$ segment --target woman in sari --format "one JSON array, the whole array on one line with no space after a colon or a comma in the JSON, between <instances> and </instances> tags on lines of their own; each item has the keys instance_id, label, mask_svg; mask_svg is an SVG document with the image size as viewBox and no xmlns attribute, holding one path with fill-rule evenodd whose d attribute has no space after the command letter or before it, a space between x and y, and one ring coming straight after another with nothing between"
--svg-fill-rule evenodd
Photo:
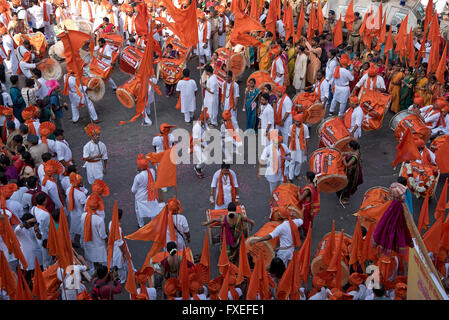
<instances>
[{"instance_id":1,"label":"woman in sari","mask_svg":"<svg viewBox=\"0 0 449 320\"><path fill-rule=\"evenodd\" d=\"M223 234L223 227L226 239L226 248L228 257L231 263L236 264L239 252L239 249L242 232L246 227L245 223L250 223L252 228L256 222L246 217L241 213L237 212L237 208L235 204L231 202L228 206L227 214L222 215L220 218L210 220L202 223L202 226L207 226L214 223L218 223L222 226L222 230L221 235Z\"/></svg>"},{"instance_id":2,"label":"woman in sari","mask_svg":"<svg viewBox=\"0 0 449 320\"><path fill-rule=\"evenodd\" d=\"M433 104L436 99L441 96L441 87L437 79L434 75L432 75L429 80L424 98L425 102L425 106Z\"/></svg>"},{"instance_id":3,"label":"woman in sari","mask_svg":"<svg viewBox=\"0 0 449 320\"><path fill-rule=\"evenodd\" d=\"M343 162L346 168L346 174L348 181L348 183L345 188L337 192L337 196L338 196L342 204L348 204L350 196L354 194L357 190L357 187L363 183L362 165L361 160L360 146L358 142L352 140L349 144L350 152L342 152Z\"/></svg>"},{"instance_id":4,"label":"woman in sari","mask_svg":"<svg viewBox=\"0 0 449 320\"><path fill-rule=\"evenodd\" d=\"M290 83L293 83L294 73L295 64L296 60L296 56L295 47L292 46L291 40L290 39L287 43L287 48L288 60L288 64L287 62L289 73Z\"/></svg>"},{"instance_id":5,"label":"woman in sari","mask_svg":"<svg viewBox=\"0 0 449 320\"><path fill-rule=\"evenodd\" d=\"M256 118L258 107L258 97L261 92L256 86L256 81L252 77L249 81L249 84L245 91L245 100L244 107L243 111L246 111L246 129L254 129L257 133L257 127L255 126L256 122Z\"/></svg>"},{"instance_id":6,"label":"woman in sari","mask_svg":"<svg viewBox=\"0 0 449 320\"><path fill-rule=\"evenodd\" d=\"M400 95L402 80L404 76L404 74L401 70L401 65L399 61L397 61L393 68L393 71L389 87L389 92L392 96L391 109L394 113L396 113L400 111Z\"/></svg>"},{"instance_id":7,"label":"woman in sari","mask_svg":"<svg viewBox=\"0 0 449 320\"><path fill-rule=\"evenodd\" d=\"M402 85L400 93L400 108L401 110L405 110L413 104L413 90L415 83L416 79L414 75L413 74L413 67L409 67L405 69L405 75L403 80L402 81Z\"/></svg>"},{"instance_id":8,"label":"woman in sari","mask_svg":"<svg viewBox=\"0 0 449 320\"><path fill-rule=\"evenodd\" d=\"M421 97L425 100L427 84L428 84L428 79L424 70L420 70L417 77L415 91Z\"/></svg>"},{"instance_id":9,"label":"woman in sari","mask_svg":"<svg viewBox=\"0 0 449 320\"><path fill-rule=\"evenodd\" d=\"M257 60L259 64L259 70L262 71L268 71L271 65L271 57L269 52L271 47L273 34L272 33L268 31L266 35L265 39L262 44L259 48L258 54L258 58Z\"/></svg>"},{"instance_id":10,"label":"woman in sari","mask_svg":"<svg viewBox=\"0 0 449 320\"><path fill-rule=\"evenodd\" d=\"M315 216L319 213L320 209L320 192L316 183L315 179L315 175L312 171L308 171L306 174L307 185L302 188L299 195L299 202L302 206L303 212L303 224L301 227L304 234L306 236L309 229L309 225L313 227L313 221Z\"/></svg>"},{"instance_id":11,"label":"woman in sari","mask_svg":"<svg viewBox=\"0 0 449 320\"><path fill-rule=\"evenodd\" d=\"M305 53L308 55L309 62L307 68L306 77L306 81L310 84L314 84L316 81L316 75L317 71L321 68L321 63L320 59L322 50L319 46L319 38L315 38L311 41L311 45L305 38L302 38L304 42L304 45L307 49Z\"/></svg>"}]
</instances>

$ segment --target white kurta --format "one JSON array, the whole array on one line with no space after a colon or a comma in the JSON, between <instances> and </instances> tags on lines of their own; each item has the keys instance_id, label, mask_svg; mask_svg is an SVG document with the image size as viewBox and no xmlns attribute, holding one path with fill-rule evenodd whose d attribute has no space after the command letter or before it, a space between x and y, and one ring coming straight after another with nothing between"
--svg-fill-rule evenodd
<instances>
[{"instance_id":1,"label":"white kurta","mask_svg":"<svg viewBox=\"0 0 449 320\"><path fill-rule=\"evenodd\" d=\"M237 120L237 100L239 97L239 86L236 81L235 83L234 81L234 102L235 108L232 109L231 112L233 118ZM224 104L224 110L229 110L230 108L230 101L229 99L230 97L231 83L227 83L226 86L226 94Z\"/></svg>"},{"instance_id":2,"label":"white kurta","mask_svg":"<svg viewBox=\"0 0 449 320\"><path fill-rule=\"evenodd\" d=\"M226 26L229 25L229 19L225 16L221 17L220 15L218 18L218 31L223 32L223 34L219 35L217 32L218 47L224 47L226 44L226 30L223 30L223 19L225 19L225 22Z\"/></svg>"},{"instance_id":3,"label":"white kurta","mask_svg":"<svg viewBox=\"0 0 449 320\"><path fill-rule=\"evenodd\" d=\"M219 86L217 78L218 77L214 74L208 78L206 84L207 88L213 92L213 93L208 92L207 90L205 91L204 102L204 107L208 107L208 113L213 124L217 124L217 118L219 102Z\"/></svg>"},{"instance_id":4,"label":"white kurta","mask_svg":"<svg viewBox=\"0 0 449 320\"><path fill-rule=\"evenodd\" d=\"M82 236L82 232L81 217L84 212L84 208L87 199L86 195L88 190L82 191L74 188L74 207L72 211L69 211L70 217L70 233L72 237L77 234ZM67 201L67 205L68 203L69 195L71 186L66 189Z\"/></svg>"},{"instance_id":5,"label":"white kurta","mask_svg":"<svg viewBox=\"0 0 449 320\"><path fill-rule=\"evenodd\" d=\"M208 158L207 154L202 147L206 147L208 142L204 141L203 141L205 134L205 133L208 128L206 124L206 128L200 124L202 123L198 121L195 121L193 126L192 128L193 150L193 156L194 164L200 166L201 168L203 163L204 164ZM199 141L199 143L195 143L195 139Z\"/></svg>"},{"instance_id":6,"label":"white kurta","mask_svg":"<svg viewBox=\"0 0 449 320\"><path fill-rule=\"evenodd\" d=\"M55 205L55 209L58 209L63 206L59 197L58 191L58 187L55 182L48 180L47 179L45 186L42 186L42 191L44 191L51 199L54 203Z\"/></svg>"},{"instance_id":7,"label":"white kurta","mask_svg":"<svg viewBox=\"0 0 449 320\"><path fill-rule=\"evenodd\" d=\"M83 150L83 156L84 158L96 156L101 154L102 160L96 162L86 162L83 167L85 167L87 175L88 183L91 184L97 179L102 180L104 175L103 172L104 167L102 159L103 160L108 160L107 149L104 143L100 141L96 145L92 140L84 145Z\"/></svg>"},{"instance_id":8,"label":"white kurta","mask_svg":"<svg viewBox=\"0 0 449 320\"><path fill-rule=\"evenodd\" d=\"M83 235L81 238L82 246L84 250L84 257L91 262L106 263L107 261L107 249L106 242L107 236L105 232L105 227L103 218L93 213L91 221L92 225L92 241L84 242L83 239ZM84 221L88 213L84 212L81 217L82 235L84 234Z\"/></svg>"},{"instance_id":9,"label":"white kurta","mask_svg":"<svg viewBox=\"0 0 449 320\"><path fill-rule=\"evenodd\" d=\"M10 50L10 58L9 60L5 60L6 67L7 67L9 71L11 71L13 75L17 75L18 63L19 61L16 55L16 53L14 47L14 40L7 34L6 34L2 36L3 47L7 55Z\"/></svg>"},{"instance_id":10,"label":"white kurta","mask_svg":"<svg viewBox=\"0 0 449 320\"><path fill-rule=\"evenodd\" d=\"M307 57L303 52L302 54L298 54L298 55L295 62L294 71L293 86L294 86L296 90L304 90L305 86L305 82L307 67Z\"/></svg>"},{"instance_id":11,"label":"white kurta","mask_svg":"<svg viewBox=\"0 0 449 320\"><path fill-rule=\"evenodd\" d=\"M11 199L7 199L5 203L6 207L10 211L19 219L23 216L24 212L23 211L23 205L19 202Z\"/></svg>"},{"instance_id":12,"label":"white kurta","mask_svg":"<svg viewBox=\"0 0 449 320\"><path fill-rule=\"evenodd\" d=\"M384 80L381 76L377 75L376 84L374 89L374 80L371 79L370 83L370 87L368 89L372 90L377 89L383 89L385 90L386 88ZM368 81L367 82L369 75L366 72L358 82L356 85L356 87L360 88L362 87L366 89L367 89Z\"/></svg>"},{"instance_id":13,"label":"white kurta","mask_svg":"<svg viewBox=\"0 0 449 320\"><path fill-rule=\"evenodd\" d=\"M287 94L284 100L283 99L282 111L282 115L281 119L284 119L286 113L290 113L285 121L283 126L276 125L276 129L280 130L284 139L287 139L289 133L288 132L291 126L292 122L292 117L291 115L293 103L289 96ZM278 110L281 100L282 102L282 97L278 99L276 103L276 110Z\"/></svg>"},{"instance_id":14,"label":"white kurta","mask_svg":"<svg viewBox=\"0 0 449 320\"><path fill-rule=\"evenodd\" d=\"M203 39L203 36L205 24L201 22L198 22L198 36L199 44L198 42L199 51L199 55L211 56L211 44L210 46L211 31L212 29L210 21L206 21L207 25L207 32L206 39ZM208 43L207 44L207 48L203 48L204 42Z\"/></svg>"},{"instance_id":15,"label":"white kurta","mask_svg":"<svg viewBox=\"0 0 449 320\"><path fill-rule=\"evenodd\" d=\"M261 128L259 134L262 134L262 139L261 143L264 147L267 143L267 139L266 130L269 124L271 124L270 128L270 132L274 127L274 112L273 107L269 104L268 103L265 105L261 105L260 108L260 116L259 114L260 124Z\"/></svg>"},{"instance_id":16,"label":"white kurta","mask_svg":"<svg viewBox=\"0 0 449 320\"><path fill-rule=\"evenodd\" d=\"M20 244L22 252L28 265L27 270L35 270L35 259L37 256L39 264L42 264L42 253L40 245L37 238L33 227L28 229L22 228L18 225L15 229L15 233L18 240Z\"/></svg>"},{"instance_id":17,"label":"white kurta","mask_svg":"<svg viewBox=\"0 0 449 320\"><path fill-rule=\"evenodd\" d=\"M152 145L156 148L156 152L159 153L164 151L163 138L162 136L158 135L159 136L155 136L152 141ZM172 147L175 141L173 136L170 132L168 135L168 141L169 147Z\"/></svg>"},{"instance_id":18,"label":"white kurta","mask_svg":"<svg viewBox=\"0 0 449 320\"><path fill-rule=\"evenodd\" d=\"M318 81L313 85L314 92L317 94L320 93L320 101L323 103L325 98L328 99L329 97L329 84L327 80L325 79L324 78L320 85L320 80L316 80ZM319 89L318 87L319 85ZM319 91L320 88L320 92Z\"/></svg>"},{"instance_id":19,"label":"white kurta","mask_svg":"<svg viewBox=\"0 0 449 320\"><path fill-rule=\"evenodd\" d=\"M216 188L215 191L215 209L227 209L228 205L232 202L232 188L229 177L223 175L222 179L223 191L223 195L224 201L223 205L217 205L218 191L219 182L219 178L221 170L217 170L214 174L211 185L211 188ZM231 168L229 171L232 176L235 188L238 188L238 181L235 173Z\"/></svg>"},{"instance_id":20,"label":"white kurta","mask_svg":"<svg viewBox=\"0 0 449 320\"><path fill-rule=\"evenodd\" d=\"M359 106L357 106L353 111L351 117L351 126L349 129L350 132L352 132L357 124L358 127L356 131L355 130L354 136L357 140L358 139L361 137L362 129L362 123L364 115L363 112L362 108Z\"/></svg>"},{"instance_id":21,"label":"white kurta","mask_svg":"<svg viewBox=\"0 0 449 320\"><path fill-rule=\"evenodd\" d=\"M438 111L433 111L435 110L430 111L426 114L427 111L433 108L433 106L431 105L421 108L420 110L423 117L427 126L432 129L435 128L437 124L440 117L440 112Z\"/></svg>"},{"instance_id":22,"label":"white kurta","mask_svg":"<svg viewBox=\"0 0 449 320\"><path fill-rule=\"evenodd\" d=\"M50 222L50 214L46 211L43 210L36 207L31 208L31 214L33 214L39 224L40 234L41 232L42 238L43 239L38 240L39 243L41 247L42 258L43 260L43 264L45 267L49 265L51 263L51 259L49 255L48 250L42 246L44 240L48 239L48 234Z\"/></svg>"},{"instance_id":23,"label":"white kurta","mask_svg":"<svg viewBox=\"0 0 449 320\"><path fill-rule=\"evenodd\" d=\"M166 239L167 237L167 243L171 241L173 241L177 242L177 250L181 250L186 247L185 242L183 236L184 233L188 233L189 231L189 226L187 220L185 216L181 214L175 214L173 215L172 215L175 228L176 239L172 239L170 236L169 228L167 226L167 234Z\"/></svg>"},{"instance_id":24,"label":"white kurta","mask_svg":"<svg viewBox=\"0 0 449 320\"><path fill-rule=\"evenodd\" d=\"M270 234L272 238L279 237L279 245L280 249L276 252L276 256L280 258L284 263L287 268L288 262L292 258L294 250L294 245L290 226L289 221L285 221L277 226ZM293 223L299 228L303 223L303 219L292 219Z\"/></svg>"},{"instance_id":25,"label":"white kurta","mask_svg":"<svg viewBox=\"0 0 449 320\"><path fill-rule=\"evenodd\" d=\"M150 201L148 201L148 170L143 170L135 176L131 190L135 197L135 207L136 215L141 218L147 217L152 218L156 216L161 210L157 199ZM156 181L156 175L154 169L150 169L154 181Z\"/></svg>"},{"instance_id":26,"label":"white kurta","mask_svg":"<svg viewBox=\"0 0 449 320\"><path fill-rule=\"evenodd\" d=\"M189 112L194 112L196 108L196 97L195 93L197 90L197 86L195 80L191 79L189 80L180 80L177 85L176 87L176 91L179 91L181 96L181 111L182 113Z\"/></svg>"},{"instance_id":27,"label":"white kurta","mask_svg":"<svg viewBox=\"0 0 449 320\"><path fill-rule=\"evenodd\" d=\"M266 166L265 177L268 182L283 182L283 176L289 172L282 172L281 163L281 157L280 146L285 150L285 154L289 153L288 147L283 143L281 143L277 153L278 159L278 173L274 172L273 158L272 149L272 142L266 146L262 152L260 159L264 162L266 162Z\"/></svg>"},{"instance_id":28,"label":"white kurta","mask_svg":"<svg viewBox=\"0 0 449 320\"><path fill-rule=\"evenodd\" d=\"M350 71L342 67L340 67L340 77L338 78L333 78L333 83L335 86L335 90L334 94L333 99L340 103L346 103L349 97L350 93L349 83L353 80L353 76Z\"/></svg>"},{"instance_id":29,"label":"white kurta","mask_svg":"<svg viewBox=\"0 0 449 320\"><path fill-rule=\"evenodd\" d=\"M284 70L284 65L281 57L279 55L273 62L271 68L270 74L272 74L273 70L273 68L276 68L276 73L275 77L274 82L282 86L284 83L284 72L285 74L286 70Z\"/></svg>"},{"instance_id":30,"label":"white kurta","mask_svg":"<svg viewBox=\"0 0 449 320\"><path fill-rule=\"evenodd\" d=\"M68 81L69 87L69 99L71 104L72 114L72 121L77 122L79 119L79 106L80 102L82 105L87 105L88 110L89 114L93 121L98 119L95 108L92 101L87 97L86 91L87 87L80 84L79 86L79 90L81 93L81 99L78 94L76 88L76 78L71 75ZM64 76L64 82L67 76L66 73Z\"/></svg>"},{"instance_id":31,"label":"white kurta","mask_svg":"<svg viewBox=\"0 0 449 320\"><path fill-rule=\"evenodd\" d=\"M292 161L300 163L306 162L307 161L307 157L306 150L301 150L300 147L300 141L299 139L300 129L301 128L297 127L295 132L295 136L296 150L291 150L291 155ZM306 144L306 140L310 138L309 131L308 127L306 125L302 124L301 125L304 131L304 139L303 143ZM292 127L296 124L292 124L289 129L288 135L292 140L293 138L292 136L291 138Z\"/></svg>"}]
</instances>

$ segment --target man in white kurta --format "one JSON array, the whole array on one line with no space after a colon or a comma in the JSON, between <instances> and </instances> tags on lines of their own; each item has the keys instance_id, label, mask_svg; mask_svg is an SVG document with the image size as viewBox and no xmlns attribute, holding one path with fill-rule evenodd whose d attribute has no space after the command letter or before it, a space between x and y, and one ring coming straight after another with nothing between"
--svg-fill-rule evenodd
<instances>
[{"instance_id":1,"label":"man in white kurta","mask_svg":"<svg viewBox=\"0 0 449 320\"><path fill-rule=\"evenodd\" d=\"M377 68L376 70L374 66L375 71L372 71L369 68L367 73L365 73L355 86L357 88L362 88L362 90L386 90L385 82L383 78L379 75L377 75Z\"/></svg>"},{"instance_id":2,"label":"man in white kurta","mask_svg":"<svg viewBox=\"0 0 449 320\"><path fill-rule=\"evenodd\" d=\"M359 104L358 99L355 95L350 98L349 108L346 112L345 117L345 124L350 122L350 126L348 129L350 133L354 138L358 139L361 137L362 127L362 123L364 115L363 111ZM347 121L346 117L348 117Z\"/></svg>"},{"instance_id":3,"label":"man in white kurta","mask_svg":"<svg viewBox=\"0 0 449 320\"><path fill-rule=\"evenodd\" d=\"M93 121L97 121L98 118L93 102L88 98L86 93L87 87L79 84L79 90L81 94L81 98L77 92L76 87L77 79L71 74L68 81L69 87L69 97L71 105L72 115L72 122L75 123L79 120L79 111L80 105L87 105L88 111L90 116ZM64 81L66 81L67 73L64 77Z\"/></svg>"},{"instance_id":4,"label":"man in white kurta","mask_svg":"<svg viewBox=\"0 0 449 320\"><path fill-rule=\"evenodd\" d=\"M226 92L224 100L224 110L230 110L232 115L232 118L237 121L237 103L239 96L239 87L238 83L234 81L233 76L233 74L231 70L229 70L227 76L227 81L225 85L226 87ZM230 106L230 97L232 88L233 88L234 102L233 100L234 106Z\"/></svg>"},{"instance_id":5,"label":"man in white kurta","mask_svg":"<svg viewBox=\"0 0 449 320\"><path fill-rule=\"evenodd\" d=\"M204 103L204 107L208 109L208 113L210 118L211 125L217 126L218 124L217 117L218 113L219 101L219 85L217 77L213 72L213 68L209 65L205 67L205 71L208 77L205 88Z\"/></svg>"},{"instance_id":6,"label":"man in white kurta","mask_svg":"<svg viewBox=\"0 0 449 320\"><path fill-rule=\"evenodd\" d=\"M146 163L146 168L142 165L141 167L138 162L138 169L139 173L135 176L131 190L135 197L135 207L136 215L139 227L140 228L144 226L144 222L143 218L153 218L160 212L160 208L157 196L154 200L149 201L148 198L148 163ZM154 169L150 168L151 176L152 174L153 181L156 181L156 174Z\"/></svg>"},{"instance_id":7,"label":"man in white kurta","mask_svg":"<svg viewBox=\"0 0 449 320\"><path fill-rule=\"evenodd\" d=\"M438 107L437 103L433 105L426 106L420 109L421 115L422 116L427 127L431 128L429 129L434 129L436 126L440 117L440 110Z\"/></svg>"},{"instance_id":8,"label":"man in white kurta","mask_svg":"<svg viewBox=\"0 0 449 320\"><path fill-rule=\"evenodd\" d=\"M36 218L31 214L28 213L23 216L22 223L15 228L15 233L28 266L26 270L35 270L35 259L38 259L39 264L42 264L42 253L40 245L36 234L38 234L38 227L36 224Z\"/></svg>"},{"instance_id":9,"label":"man in white kurta","mask_svg":"<svg viewBox=\"0 0 449 320\"><path fill-rule=\"evenodd\" d=\"M78 12L80 16L82 19L90 21L92 24L94 21L94 10L92 1L87 0L79 0L78 5Z\"/></svg>"},{"instance_id":10,"label":"man in white kurta","mask_svg":"<svg viewBox=\"0 0 449 320\"><path fill-rule=\"evenodd\" d=\"M217 36L218 43L218 47L225 47L226 43L226 26L230 25L229 24L229 20L225 14L224 13L220 13L218 17L218 38ZM223 21L224 19L224 23Z\"/></svg>"},{"instance_id":11,"label":"man in white kurta","mask_svg":"<svg viewBox=\"0 0 449 320\"><path fill-rule=\"evenodd\" d=\"M305 86L305 80L307 68L307 56L304 52L305 48L301 46L298 44L296 47L297 55L294 68L294 72L293 85L295 88L297 92L301 92L304 90Z\"/></svg>"},{"instance_id":12,"label":"man in white kurta","mask_svg":"<svg viewBox=\"0 0 449 320\"><path fill-rule=\"evenodd\" d=\"M275 75L274 82L279 85L284 85L284 74L286 71L284 68L284 64L280 55L276 55L278 56L273 60L271 67L271 74L273 79L273 75Z\"/></svg>"},{"instance_id":13,"label":"man in white kurta","mask_svg":"<svg viewBox=\"0 0 449 320\"><path fill-rule=\"evenodd\" d=\"M167 200L167 204L172 213L172 219L175 228L176 239L172 239L170 235L169 226L167 226L166 234L167 233L166 237L167 243L172 241L176 242L178 250L183 250L186 246L184 239L190 244L190 232L188 222L185 216L179 213L180 205L179 200L172 199ZM177 201L176 206L174 201Z\"/></svg>"},{"instance_id":14,"label":"man in white kurta","mask_svg":"<svg viewBox=\"0 0 449 320\"><path fill-rule=\"evenodd\" d=\"M195 173L201 178L205 177L201 170L205 167L205 163L208 158L207 152L204 150L207 146L207 142L205 141L205 137L206 133L209 129L207 122L209 118L209 114L207 113L206 109L203 109L198 120L194 122L192 129L193 151L189 148L189 152L193 153L194 167Z\"/></svg>"},{"instance_id":15,"label":"man in white kurta","mask_svg":"<svg viewBox=\"0 0 449 320\"><path fill-rule=\"evenodd\" d=\"M238 153L243 145L242 139L239 134L239 128L238 124L236 120L232 118L231 112L227 110L222 113L223 120L220 129L221 134L222 138L222 147L224 155L223 162L227 163L231 163L233 161L234 153Z\"/></svg>"},{"instance_id":16,"label":"man in white kurta","mask_svg":"<svg viewBox=\"0 0 449 320\"><path fill-rule=\"evenodd\" d=\"M180 80L177 84L176 89L179 93L179 99L181 99L181 112L184 113L185 121L187 123L191 123L194 113L196 109L196 96L197 86L195 80L189 78L190 74L190 69L184 69L183 74L184 78Z\"/></svg>"},{"instance_id":17,"label":"man in white kurta","mask_svg":"<svg viewBox=\"0 0 449 320\"><path fill-rule=\"evenodd\" d=\"M89 184L93 184L95 180L100 179L101 181L106 173L107 162L108 158L107 149L104 143L100 141L99 133L97 136L92 136L90 141L84 145L83 150L83 160L87 162L82 166L86 168L87 178Z\"/></svg>"},{"instance_id":18,"label":"man in white kurta","mask_svg":"<svg viewBox=\"0 0 449 320\"><path fill-rule=\"evenodd\" d=\"M125 250L124 246L124 242L122 238L123 236L123 231L120 225L119 226L120 238L114 242L113 255L111 262L111 267L117 267L117 272L120 280L123 285L126 282L128 270L128 264L127 259L122 250ZM122 215L122 211L121 209L118 210L119 218L120 222ZM108 226L109 234L111 231L112 220Z\"/></svg>"},{"instance_id":19,"label":"man in white kurta","mask_svg":"<svg viewBox=\"0 0 449 320\"><path fill-rule=\"evenodd\" d=\"M329 84L325 78L323 73L320 69L317 72L317 80L313 85L314 92L315 92L325 107L327 102L329 98Z\"/></svg>"},{"instance_id":20,"label":"man in white kurta","mask_svg":"<svg viewBox=\"0 0 449 320\"><path fill-rule=\"evenodd\" d=\"M77 234L80 238L82 236L82 232L81 217L84 212L84 208L87 200L87 189L83 188L83 184L82 177L79 175L74 173L76 179L72 179L74 184L65 190L65 193L68 199L67 204L69 204L70 194L72 187L73 189L73 211L68 211L70 215L70 237L74 241Z\"/></svg>"},{"instance_id":21,"label":"man in white kurta","mask_svg":"<svg viewBox=\"0 0 449 320\"><path fill-rule=\"evenodd\" d=\"M291 126L292 122L292 115L291 115L293 103L289 96L286 93L286 86L276 86L275 90L277 98L275 106L275 116L279 114L280 115L278 121L281 121L276 124L276 116L275 119L275 129L279 130L284 138L287 139L289 130Z\"/></svg>"},{"instance_id":22,"label":"man in white kurta","mask_svg":"<svg viewBox=\"0 0 449 320\"><path fill-rule=\"evenodd\" d=\"M149 82L148 89L148 102L145 106L143 113L144 117L144 126L148 126L152 125L152 122L150 118L151 112L151 107L155 100L154 89L153 84L152 86ZM150 81L155 85L157 84L157 79L153 76Z\"/></svg>"},{"instance_id":23,"label":"man in white kurta","mask_svg":"<svg viewBox=\"0 0 449 320\"><path fill-rule=\"evenodd\" d=\"M205 19L204 13L199 16L198 29L198 42L197 46L198 50L198 55L200 58L200 63L203 64L210 61L211 57L211 44L210 46L211 30L212 30L211 23Z\"/></svg>"},{"instance_id":24,"label":"man in white kurta","mask_svg":"<svg viewBox=\"0 0 449 320\"><path fill-rule=\"evenodd\" d=\"M84 252L84 257L87 263L90 268L91 273L94 269L94 263L97 263L105 265L107 264L107 243L106 241L107 237L105 227L104 219L96 214L92 214L91 224L92 236L92 241L84 242L84 222L88 213L84 212L81 217L82 233L81 239Z\"/></svg>"},{"instance_id":25,"label":"man in white kurta","mask_svg":"<svg viewBox=\"0 0 449 320\"><path fill-rule=\"evenodd\" d=\"M48 194L48 195L51 199L55 205L55 209L58 209L63 206L63 205L59 197L58 188L58 187L55 182L51 181L52 180L47 180L43 186L42 184L42 191L43 191ZM45 170L45 165L44 167L44 172ZM44 179L45 181L45 176Z\"/></svg>"},{"instance_id":26,"label":"man in white kurta","mask_svg":"<svg viewBox=\"0 0 449 320\"><path fill-rule=\"evenodd\" d=\"M101 61L110 65L112 64L112 56L113 50L109 44L107 44L104 38L100 38L98 41L98 45L94 48L94 50L98 55L97 59L101 60ZM114 92L117 88L117 86L115 82L112 78L113 77L109 77L108 84L110 84Z\"/></svg>"},{"instance_id":27,"label":"man in white kurta","mask_svg":"<svg viewBox=\"0 0 449 320\"><path fill-rule=\"evenodd\" d=\"M1 233L0 236L0 251L2 251L5 256L7 260L11 270L16 270L17 264L17 258L15 257L13 252L9 253L9 251L3 239ZM7 209L1 211L7 216L7 218L9 223L10 223L12 215L14 215Z\"/></svg>"},{"instance_id":28,"label":"man in white kurta","mask_svg":"<svg viewBox=\"0 0 449 320\"><path fill-rule=\"evenodd\" d=\"M291 161L289 167L289 180L292 181L296 177L300 175L302 163L307 162L307 157L308 141L310 137L308 127L303 123L304 119L302 114L298 114L293 117L293 124L290 126L288 134L289 143L288 144L291 154ZM303 140L302 143L303 148L301 148L301 143L300 139L301 135ZM295 126L294 137L293 136L293 126ZM293 138L295 140L293 143Z\"/></svg>"},{"instance_id":29,"label":"man in white kurta","mask_svg":"<svg viewBox=\"0 0 449 320\"><path fill-rule=\"evenodd\" d=\"M444 134L445 135L449 135L449 106L446 106L441 109L442 116L441 114L440 118L444 119L444 123L443 121L438 121L436 127L431 130L432 134L432 136L436 136Z\"/></svg>"},{"instance_id":30,"label":"man in white kurta","mask_svg":"<svg viewBox=\"0 0 449 320\"><path fill-rule=\"evenodd\" d=\"M2 36L3 49L4 49L6 56L5 62L7 69L6 71L10 71L13 75L17 75L18 65L19 60L18 60L14 46L14 41L12 37L6 32L6 28L4 28L2 32L4 32ZM1 31L3 29L1 28L0 28Z\"/></svg>"},{"instance_id":31,"label":"man in white kurta","mask_svg":"<svg viewBox=\"0 0 449 320\"><path fill-rule=\"evenodd\" d=\"M261 96L260 101L259 124L259 130L258 134L261 135L261 145L264 147L267 143L267 137L270 130L274 129L274 111L272 106L268 103L269 95L264 92Z\"/></svg>"},{"instance_id":32,"label":"man in white kurta","mask_svg":"<svg viewBox=\"0 0 449 320\"><path fill-rule=\"evenodd\" d=\"M49 255L48 251L48 247L44 249L43 243L48 240L48 234L50 222L50 213L45 209L45 205L48 197L44 194L39 194L36 198L37 206L32 207L30 213L35 216L36 220L39 224L40 232L42 236L42 239L39 239L39 243L41 246L42 259L42 264L45 268L52 264L52 260Z\"/></svg>"},{"instance_id":33,"label":"man in white kurta","mask_svg":"<svg viewBox=\"0 0 449 320\"><path fill-rule=\"evenodd\" d=\"M349 57L344 53L340 59L340 66L336 66L336 70L334 73L334 78L332 79L331 86L335 86L333 98L331 104L330 111L333 115L337 103L338 102L340 106L338 115L340 116L344 114L346 107L347 102L350 94L350 89L349 84L354 78L352 72L345 68L350 62ZM337 78L335 73L339 73Z\"/></svg>"},{"instance_id":34,"label":"man in white kurta","mask_svg":"<svg viewBox=\"0 0 449 320\"><path fill-rule=\"evenodd\" d=\"M230 170L230 165L226 164L222 164L221 169L216 171L213 176L210 193L211 195L210 199L211 204L215 204L215 209L227 209L229 204L232 202L232 186L230 182L230 174L233 180L236 196L236 202L238 199L238 181L235 173L231 168ZM224 200L222 205L218 205L217 201L219 190L219 180L221 172L222 174L221 184L223 188L223 200Z\"/></svg>"}]
</instances>

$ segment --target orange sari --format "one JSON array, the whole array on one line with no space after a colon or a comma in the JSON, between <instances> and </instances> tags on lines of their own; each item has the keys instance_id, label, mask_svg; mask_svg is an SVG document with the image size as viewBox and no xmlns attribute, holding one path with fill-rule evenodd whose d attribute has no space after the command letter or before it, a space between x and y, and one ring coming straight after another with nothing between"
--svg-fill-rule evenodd
<instances>
[{"instance_id":1,"label":"orange sari","mask_svg":"<svg viewBox=\"0 0 449 320\"><path fill-rule=\"evenodd\" d=\"M400 99L401 81L404 76L405 75L401 72L397 72L392 76L389 87L389 92L392 96L391 109L394 113L396 113L400 111Z\"/></svg>"}]
</instances>

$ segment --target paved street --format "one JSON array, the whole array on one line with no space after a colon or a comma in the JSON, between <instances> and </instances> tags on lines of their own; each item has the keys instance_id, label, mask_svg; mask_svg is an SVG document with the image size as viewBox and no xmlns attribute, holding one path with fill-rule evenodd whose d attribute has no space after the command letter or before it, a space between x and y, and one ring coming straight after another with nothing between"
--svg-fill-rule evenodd
<instances>
[{"instance_id":1,"label":"paved street","mask_svg":"<svg viewBox=\"0 0 449 320\"><path fill-rule=\"evenodd\" d=\"M135 113L135 109L127 109L120 104L111 88L107 86L105 98L95 106L98 114L103 121L100 125L102 131L101 138L108 148L108 171L105 179L111 190L111 195L105 199L106 223L110 221L114 199L124 211L121 224L126 236L138 229L134 208L134 198L131 192L131 187L136 171L136 154L153 152L152 139L159 131L159 125L164 122L175 125L180 128L186 128L183 115L175 109L176 97L165 98L164 93L164 85L161 79L159 85L163 95L156 95L157 119L157 127L154 110L151 116L154 125L147 127L141 126L141 120L120 126L118 122L129 120ZM324 234L330 232L333 218L335 221L337 230L344 229L347 234L353 234L356 219L352 214L358 210L365 191L374 186L388 186L394 181L400 168L393 169L391 164L395 156L396 141L388 125L393 114L389 111L384 120L382 129L370 132L363 132L360 141L362 151L364 183L350 200L350 204L345 209L340 205L335 194L321 194L321 211L314 221L312 251L312 256ZM192 165L179 165L178 170L178 190L177 194L189 223L191 235L190 246L194 254L200 254L205 228L200 225L205 219L205 211L210 208L209 201L210 183L214 172L219 169L219 165L207 166L204 171L205 179L199 179L194 172ZM248 216L257 222L250 235L254 233L269 219L269 186L265 178L256 179L257 165L235 165L230 167L236 172L239 184L241 201L246 207ZM81 168L82 147L89 140L82 128L89 123L87 110L83 109L79 123L72 124L70 110L64 114L65 135L73 151L73 158L85 179L85 169ZM149 242L127 240L135 268L140 268L150 247ZM240 127L244 128L245 114L241 111L242 107L246 78L255 70L246 70L243 81L239 83L240 92L238 120ZM311 128L309 155L317 148L318 144L316 129L317 125ZM198 59L194 58L190 62L191 78L196 80L199 87ZM112 78L120 85L130 77L117 68ZM220 249L218 245L211 248L211 264L216 265ZM422 201L414 198L415 220L417 222ZM437 199L433 199L430 205L430 221L434 222L433 213ZM438 198L446 176L441 176L436 194ZM163 195L165 200L174 193L173 189ZM195 119L198 117L201 99L199 99ZM217 269L213 268L211 278L217 276ZM128 293L120 295L120 299L128 299ZM302 172L307 171L306 166L303 166ZM290 91L290 98L295 95Z\"/></svg>"}]
</instances>

